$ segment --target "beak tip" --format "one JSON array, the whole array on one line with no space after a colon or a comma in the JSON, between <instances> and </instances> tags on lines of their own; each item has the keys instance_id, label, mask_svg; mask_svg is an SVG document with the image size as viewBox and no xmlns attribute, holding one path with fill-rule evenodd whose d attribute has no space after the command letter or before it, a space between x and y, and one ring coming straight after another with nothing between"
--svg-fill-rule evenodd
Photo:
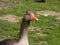
<instances>
[{"instance_id":1,"label":"beak tip","mask_svg":"<svg viewBox=\"0 0 60 45\"><path fill-rule=\"evenodd\" d=\"M37 17L36 21L40 20L38 19Z\"/></svg>"}]
</instances>

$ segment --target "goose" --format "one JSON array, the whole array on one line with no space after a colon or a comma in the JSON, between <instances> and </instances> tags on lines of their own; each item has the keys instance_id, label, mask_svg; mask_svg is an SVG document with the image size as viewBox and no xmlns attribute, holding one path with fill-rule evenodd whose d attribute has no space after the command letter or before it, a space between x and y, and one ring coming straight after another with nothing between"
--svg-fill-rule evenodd
<instances>
[{"instance_id":1,"label":"goose","mask_svg":"<svg viewBox=\"0 0 60 45\"><path fill-rule=\"evenodd\" d=\"M29 11L26 11L26 13L23 18L22 21L20 30L18 39L7 39L0 41L0 45L29 45L27 33L30 22L34 20L37 21L38 21L38 19L33 12Z\"/></svg>"}]
</instances>

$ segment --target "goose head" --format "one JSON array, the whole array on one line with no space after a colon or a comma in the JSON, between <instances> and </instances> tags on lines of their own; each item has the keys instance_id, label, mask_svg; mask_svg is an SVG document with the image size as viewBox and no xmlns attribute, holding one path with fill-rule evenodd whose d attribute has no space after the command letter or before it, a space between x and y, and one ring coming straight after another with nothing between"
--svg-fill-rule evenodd
<instances>
[{"instance_id":1,"label":"goose head","mask_svg":"<svg viewBox=\"0 0 60 45\"><path fill-rule=\"evenodd\" d=\"M30 11L26 11L26 15L22 18L26 21L32 21L33 20L38 21L38 19L33 12Z\"/></svg>"}]
</instances>

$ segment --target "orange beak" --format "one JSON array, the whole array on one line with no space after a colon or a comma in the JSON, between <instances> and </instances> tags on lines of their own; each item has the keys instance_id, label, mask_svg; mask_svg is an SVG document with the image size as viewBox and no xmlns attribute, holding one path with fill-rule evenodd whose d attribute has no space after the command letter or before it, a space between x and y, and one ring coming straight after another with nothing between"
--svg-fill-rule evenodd
<instances>
[{"instance_id":1,"label":"orange beak","mask_svg":"<svg viewBox=\"0 0 60 45\"><path fill-rule=\"evenodd\" d=\"M38 21L38 19L35 15L31 15L31 20L35 20Z\"/></svg>"}]
</instances>

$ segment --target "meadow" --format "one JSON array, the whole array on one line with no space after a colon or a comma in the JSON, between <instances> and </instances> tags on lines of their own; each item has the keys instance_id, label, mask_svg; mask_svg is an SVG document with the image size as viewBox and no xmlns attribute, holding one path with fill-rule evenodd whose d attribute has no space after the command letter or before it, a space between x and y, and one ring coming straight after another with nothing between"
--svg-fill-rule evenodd
<instances>
[{"instance_id":1,"label":"meadow","mask_svg":"<svg viewBox=\"0 0 60 45\"><path fill-rule=\"evenodd\" d=\"M39 15L40 16L35 15L38 17L39 21L39 22L32 21L30 24L30 26L31 26L35 29L29 29L28 32L28 36L30 45L60 45L60 20L58 20L57 21L56 16L49 16L51 15L47 16ZM47 0L47 4L38 2L36 2L33 0L27 0L29 1L23 0L0 0L0 4L1 3L0 5L2 5L4 6L0 6L0 16L6 15L9 14L14 15L19 17L23 17L25 14L26 10L30 10L34 12L35 13L38 11L43 11L41 10L45 11L50 10L48 11L53 11L60 12L60 0ZM12 39L18 38L18 36L19 32L22 19L20 19L19 22L15 23L17 22L10 22L6 20L0 20L0 38L1 40L9 38L14 38ZM37 28L34 28L35 27Z\"/></svg>"}]
</instances>

